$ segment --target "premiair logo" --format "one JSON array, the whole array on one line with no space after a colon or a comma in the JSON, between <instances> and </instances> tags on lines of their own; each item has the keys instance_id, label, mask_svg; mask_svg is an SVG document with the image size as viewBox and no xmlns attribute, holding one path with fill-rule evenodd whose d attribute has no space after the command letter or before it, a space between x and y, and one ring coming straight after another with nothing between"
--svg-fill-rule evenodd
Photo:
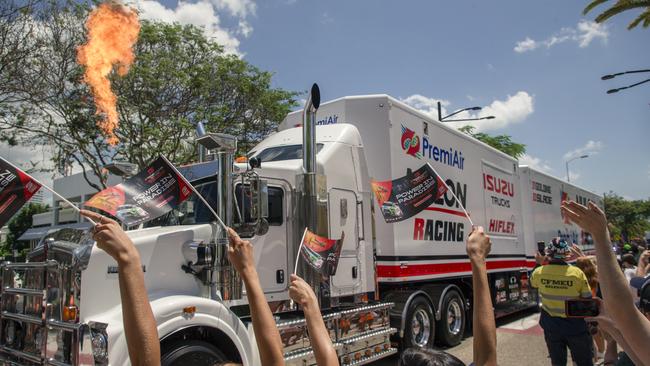
<instances>
[{"instance_id":1,"label":"premiair logo","mask_svg":"<svg viewBox=\"0 0 650 366\"><path fill-rule=\"evenodd\" d=\"M402 125L402 129L401 144L403 150L409 155L416 157L420 159L422 158L422 154L420 151L420 139L415 132L409 129Z\"/></svg>"},{"instance_id":2,"label":"premiair logo","mask_svg":"<svg viewBox=\"0 0 650 366\"><path fill-rule=\"evenodd\" d=\"M402 125L401 146L402 148L407 154L420 159L424 158L463 170L465 159L461 150L454 150L451 146L449 148L433 145L426 136L422 139L412 130Z\"/></svg>"}]
</instances>

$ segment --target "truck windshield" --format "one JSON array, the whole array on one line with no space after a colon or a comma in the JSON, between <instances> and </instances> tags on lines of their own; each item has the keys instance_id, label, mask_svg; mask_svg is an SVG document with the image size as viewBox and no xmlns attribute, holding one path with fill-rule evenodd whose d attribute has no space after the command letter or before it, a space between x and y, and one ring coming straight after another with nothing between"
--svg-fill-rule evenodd
<instances>
[{"instance_id":1,"label":"truck windshield","mask_svg":"<svg viewBox=\"0 0 650 366\"><path fill-rule=\"evenodd\" d=\"M298 144L299 145L290 145L278 146L267 148L258 153L255 157L259 158L263 162L268 162L299 159L302 159L302 145ZM318 143L317 146L316 153L320 152L323 146L323 143Z\"/></svg>"},{"instance_id":2,"label":"truck windshield","mask_svg":"<svg viewBox=\"0 0 650 366\"><path fill-rule=\"evenodd\" d=\"M203 202L193 193L188 199L180 204L178 208L173 210L162 216L144 223L144 227L184 225L188 225L204 223L208 223L214 220L212 214ZM212 207L216 211L217 184L213 179L207 182L198 184L192 183L200 193Z\"/></svg>"}]
</instances>

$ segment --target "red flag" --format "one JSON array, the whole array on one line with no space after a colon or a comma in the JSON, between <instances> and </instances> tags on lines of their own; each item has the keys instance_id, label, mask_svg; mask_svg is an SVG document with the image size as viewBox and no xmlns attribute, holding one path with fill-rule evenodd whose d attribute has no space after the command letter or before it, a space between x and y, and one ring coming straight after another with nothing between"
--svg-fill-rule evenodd
<instances>
[{"instance_id":1,"label":"red flag","mask_svg":"<svg viewBox=\"0 0 650 366\"><path fill-rule=\"evenodd\" d=\"M41 188L41 184L21 170L15 167L0 157L0 227L10 220L15 213Z\"/></svg>"}]
</instances>

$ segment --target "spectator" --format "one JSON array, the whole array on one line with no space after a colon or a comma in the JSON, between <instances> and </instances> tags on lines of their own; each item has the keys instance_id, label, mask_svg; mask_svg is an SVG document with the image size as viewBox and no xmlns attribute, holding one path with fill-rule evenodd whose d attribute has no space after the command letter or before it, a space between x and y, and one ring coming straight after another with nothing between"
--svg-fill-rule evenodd
<instances>
[{"instance_id":1,"label":"spectator","mask_svg":"<svg viewBox=\"0 0 650 366\"><path fill-rule=\"evenodd\" d=\"M584 319L566 318L565 307L566 300L580 298L591 298L592 294L586 275L577 267L568 265L565 260L570 251L567 242L559 238L555 238L546 246L546 254L550 262L546 265L537 267L533 272L530 285L538 289L542 302L542 310L540 318L540 325L543 329L546 343L553 366L566 365L567 359L567 346L571 352L572 359L579 366L592 366L592 338ZM538 264L541 265L541 258L537 258Z\"/></svg>"},{"instance_id":2,"label":"spectator","mask_svg":"<svg viewBox=\"0 0 650 366\"><path fill-rule=\"evenodd\" d=\"M625 344L619 340L619 342L628 353L648 363L650 359L650 322L635 306L632 295L628 289L628 282L618 266L614 254L611 250L611 243L607 226L607 219L602 210L591 201L587 207L572 201L562 203L562 210L566 217L593 236L598 266L601 274L600 283L604 298L604 309L617 309L608 313L614 329L620 332Z\"/></svg>"},{"instance_id":3,"label":"spectator","mask_svg":"<svg viewBox=\"0 0 650 366\"><path fill-rule=\"evenodd\" d=\"M284 365L283 344L273 316L261 286L253 258L253 248L250 242L242 240L234 230L229 228L228 231L229 242L228 253L228 259L241 276L246 289L246 293L249 303L255 336L260 355L261 365L266 366L270 365L277 366Z\"/></svg>"},{"instance_id":4,"label":"spectator","mask_svg":"<svg viewBox=\"0 0 650 366\"><path fill-rule=\"evenodd\" d=\"M461 360L446 352L442 351L425 348L410 348L401 353L398 365L401 366L465 366Z\"/></svg>"},{"instance_id":5,"label":"spectator","mask_svg":"<svg viewBox=\"0 0 650 366\"><path fill-rule=\"evenodd\" d=\"M587 278L590 287L592 291L592 297L596 297L598 290L598 273L596 265L593 258L584 255L577 258L575 265L582 270ZM588 323L589 329L594 341L596 353L594 356L594 362L604 358L605 354L605 340L603 334L597 327L595 323Z\"/></svg>"},{"instance_id":6,"label":"spectator","mask_svg":"<svg viewBox=\"0 0 650 366\"><path fill-rule=\"evenodd\" d=\"M304 280L297 276L292 274L289 294L292 300L301 306L304 312L307 324L310 341L313 350L317 365L322 366L339 366L338 356L331 341L329 333L325 325L322 317L317 299L312 289Z\"/></svg>"},{"instance_id":7,"label":"spectator","mask_svg":"<svg viewBox=\"0 0 650 366\"><path fill-rule=\"evenodd\" d=\"M628 280L628 281L633 277L635 277L636 273L637 260L635 258L633 254L627 253L629 254L624 254L621 258L622 266L625 275Z\"/></svg>"},{"instance_id":8,"label":"spectator","mask_svg":"<svg viewBox=\"0 0 650 366\"><path fill-rule=\"evenodd\" d=\"M97 241L97 246L115 259L118 265L118 272L124 331L131 364L137 366L160 366L160 346L156 323L147 297L140 257L138 252L130 238L126 234L118 223L97 213L85 210L81 210L82 215L91 219L97 223L93 230L93 239Z\"/></svg>"},{"instance_id":9,"label":"spectator","mask_svg":"<svg viewBox=\"0 0 650 366\"><path fill-rule=\"evenodd\" d=\"M636 277L645 277L650 271L650 250L645 250L640 256L638 261Z\"/></svg>"},{"instance_id":10,"label":"spectator","mask_svg":"<svg viewBox=\"0 0 650 366\"><path fill-rule=\"evenodd\" d=\"M467 241L466 250L469 257L472 269L473 295L473 322L474 326L473 333L473 357L475 366L497 366L496 343L496 329L493 309L487 275L486 259L491 249L490 238L484 234L484 228L480 227L474 227ZM464 366L463 362L446 352L424 349L412 349L402 352L399 363L400 366Z\"/></svg>"}]
</instances>

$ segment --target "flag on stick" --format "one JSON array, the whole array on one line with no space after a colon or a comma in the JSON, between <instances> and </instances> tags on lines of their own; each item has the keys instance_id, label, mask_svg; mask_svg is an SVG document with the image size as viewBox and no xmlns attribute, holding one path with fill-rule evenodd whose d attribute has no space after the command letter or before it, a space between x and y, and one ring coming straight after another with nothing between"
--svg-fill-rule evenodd
<instances>
[{"instance_id":1,"label":"flag on stick","mask_svg":"<svg viewBox=\"0 0 650 366\"><path fill-rule=\"evenodd\" d=\"M191 195L193 188L176 170L171 163L161 156L144 169L134 176L115 186L107 188L96 194L86 202L85 206L96 208L117 217L125 225L135 225L158 217L174 209Z\"/></svg>"},{"instance_id":2,"label":"flag on stick","mask_svg":"<svg viewBox=\"0 0 650 366\"><path fill-rule=\"evenodd\" d=\"M40 189L42 185L29 175L0 157L0 227L7 223L16 212Z\"/></svg>"},{"instance_id":3,"label":"flag on stick","mask_svg":"<svg viewBox=\"0 0 650 366\"><path fill-rule=\"evenodd\" d=\"M316 270L320 272L324 277L334 276L337 270L339 258L345 235L343 231L340 239L329 239L315 234L305 228L296 260L296 266L293 273L296 274L298 262L300 256Z\"/></svg>"}]
</instances>

